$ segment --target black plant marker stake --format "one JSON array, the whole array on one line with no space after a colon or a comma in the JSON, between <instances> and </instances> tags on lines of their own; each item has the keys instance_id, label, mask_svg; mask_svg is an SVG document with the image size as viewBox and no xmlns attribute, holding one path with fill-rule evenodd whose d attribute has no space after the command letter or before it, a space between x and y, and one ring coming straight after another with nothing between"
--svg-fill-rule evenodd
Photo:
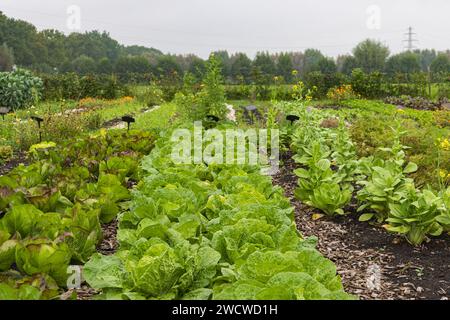
<instances>
[{"instance_id":1,"label":"black plant marker stake","mask_svg":"<svg viewBox=\"0 0 450 320\"><path fill-rule=\"evenodd\" d=\"M31 119L35 120L37 122L39 131L39 141L41 144L42 140L41 124L44 120L42 118L35 116L31 116Z\"/></svg>"},{"instance_id":2,"label":"black plant marker stake","mask_svg":"<svg viewBox=\"0 0 450 320\"><path fill-rule=\"evenodd\" d=\"M122 117L122 121L126 122L127 124L128 130L127 128L128 133L130 129L130 124L136 122L135 118L134 118L130 116L127 115Z\"/></svg>"},{"instance_id":3,"label":"black plant marker stake","mask_svg":"<svg viewBox=\"0 0 450 320\"><path fill-rule=\"evenodd\" d=\"M287 120L291 122L291 125L295 122L299 120L300 118L298 116L294 115L289 115L286 117L286 121Z\"/></svg>"}]
</instances>

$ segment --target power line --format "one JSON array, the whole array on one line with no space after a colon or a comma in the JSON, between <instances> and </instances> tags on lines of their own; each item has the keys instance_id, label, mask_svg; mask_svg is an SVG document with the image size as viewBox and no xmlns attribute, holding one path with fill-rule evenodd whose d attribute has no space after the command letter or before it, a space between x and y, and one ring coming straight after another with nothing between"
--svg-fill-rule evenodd
<instances>
[{"instance_id":1,"label":"power line","mask_svg":"<svg viewBox=\"0 0 450 320\"><path fill-rule=\"evenodd\" d=\"M407 36L407 39L402 42L406 42L408 44L404 47L407 51L411 51L417 48L418 47L414 46L414 42L416 42L419 40L413 38L415 37L413 36L417 35L417 34L413 32L413 28L409 26L408 31L408 32L403 35Z\"/></svg>"}]
</instances>

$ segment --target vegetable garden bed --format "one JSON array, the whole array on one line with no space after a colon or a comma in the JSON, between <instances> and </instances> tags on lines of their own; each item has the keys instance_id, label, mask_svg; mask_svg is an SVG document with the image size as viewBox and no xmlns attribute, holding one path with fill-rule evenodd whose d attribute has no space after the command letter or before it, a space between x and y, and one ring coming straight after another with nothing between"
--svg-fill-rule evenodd
<instances>
[{"instance_id":1,"label":"vegetable garden bed","mask_svg":"<svg viewBox=\"0 0 450 320\"><path fill-rule=\"evenodd\" d=\"M362 299L441 299L446 300L450 298L450 238L446 235L418 247L413 247L400 238L388 233L384 229L360 222L352 215L331 219L323 218L314 220L313 215L320 212L302 203L294 198L294 191L297 186L297 178L293 172L297 166L291 157L291 153L286 153L283 158L284 162L282 170L274 179L274 183L284 188L286 196L290 198L295 209L296 220L299 231L306 236L314 236L318 238L318 250L337 265L338 274L342 277L344 286L347 292L357 295ZM381 271L380 287L371 289L367 282L370 273L374 266Z\"/></svg>"}]
</instances>

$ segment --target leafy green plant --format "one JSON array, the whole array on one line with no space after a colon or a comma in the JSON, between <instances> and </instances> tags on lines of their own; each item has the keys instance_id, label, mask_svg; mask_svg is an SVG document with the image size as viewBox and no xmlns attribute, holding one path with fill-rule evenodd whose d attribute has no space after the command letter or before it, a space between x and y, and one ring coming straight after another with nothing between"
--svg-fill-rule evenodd
<instances>
[{"instance_id":1,"label":"leafy green plant","mask_svg":"<svg viewBox=\"0 0 450 320\"><path fill-rule=\"evenodd\" d=\"M442 204L442 199L429 190L425 190L422 192L417 192L413 187L407 192L406 196L397 203L389 203L389 212L385 227L389 231L404 235L408 242L414 245L419 245L426 240L426 235L439 236L442 232L442 228L436 219L440 212L440 207Z\"/></svg>"},{"instance_id":2,"label":"leafy green plant","mask_svg":"<svg viewBox=\"0 0 450 320\"><path fill-rule=\"evenodd\" d=\"M298 187L295 192L296 197L301 200L305 201L309 200L314 193L314 191L324 183L328 183L333 182L333 177L334 175L331 169L331 162L327 159L320 159L315 163L308 167L308 170L303 168L297 169L293 172L299 177Z\"/></svg>"},{"instance_id":3,"label":"leafy green plant","mask_svg":"<svg viewBox=\"0 0 450 320\"><path fill-rule=\"evenodd\" d=\"M19 270L28 275L33 275L41 273L45 273L52 277L56 281L58 285L64 287L68 276L67 273L67 268L71 259L71 252L67 244L59 240L51 241L47 239L34 239L32 240L26 240L17 247L16 252L16 263Z\"/></svg>"},{"instance_id":4,"label":"leafy green plant","mask_svg":"<svg viewBox=\"0 0 450 320\"><path fill-rule=\"evenodd\" d=\"M332 140L331 145L333 151L331 155L332 162L339 168L337 174L340 176L342 181L347 183L354 182L357 178L360 173L360 163L357 157L356 152L356 148L354 144L350 138L348 131L341 123L336 133L331 136Z\"/></svg>"},{"instance_id":5,"label":"leafy green plant","mask_svg":"<svg viewBox=\"0 0 450 320\"><path fill-rule=\"evenodd\" d=\"M238 280L231 282L215 285L213 299L222 300L254 300L263 299L298 300L313 300L354 299L354 297L344 293L339 278L335 276L336 270L334 265L324 258L315 250L307 249L298 252L286 252L282 253L274 251L256 252L250 256L247 261L234 273Z\"/></svg>"},{"instance_id":6,"label":"leafy green plant","mask_svg":"<svg viewBox=\"0 0 450 320\"><path fill-rule=\"evenodd\" d=\"M439 192L439 196L442 200L441 214L440 215L436 217L437 222L439 222L443 227L445 231L450 232L450 188L449 186L446 190L442 190Z\"/></svg>"},{"instance_id":7,"label":"leafy green plant","mask_svg":"<svg viewBox=\"0 0 450 320\"><path fill-rule=\"evenodd\" d=\"M50 277L54 279L60 287L65 287L69 262L85 263L95 251L102 238L100 221L108 223L128 207L123 203L131 197L127 188L132 179L139 180L140 174L137 160L154 147L154 137L151 133L136 131L127 132L102 130L97 134L77 138L57 145L53 143L44 143L33 146L30 151L32 163L28 166L19 166L6 175L0 177L0 210L2 214L0 221L0 271L7 271L16 265L22 275ZM22 290L30 290L30 295L14 290L7 289L8 296L34 299L49 298L44 286L31 285ZM19 289L18 285L13 289Z\"/></svg>"},{"instance_id":8,"label":"leafy green plant","mask_svg":"<svg viewBox=\"0 0 450 320\"><path fill-rule=\"evenodd\" d=\"M343 209L350 202L352 195L351 189L342 189L340 185L336 183L324 183L314 190L308 201L305 202L311 206L321 210L327 214L331 216L335 214L343 215L344 213Z\"/></svg>"},{"instance_id":9,"label":"leafy green plant","mask_svg":"<svg viewBox=\"0 0 450 320\"><path fill-rule=\"evenodd\" d=\"M415 185L411 178L407 178L406 175L415 172L418 168L416 164L412 162L407 163L405 159L405 151L406 147L401 144L400 137L403 133L397 127L396 136L392 148L381 148L381 151L386 152L390 155L389 160L384 161L380 159L375 160L368 174L368 180L362 180L358 182L364 188L358 192L357 197L362 204L358 209L359 212L369 209L375 213L366 213L360 216L360 221L367 221L375 217L379 223L383 222L387 217L390 203L399 203L401 199L405 196L407 190Z\"/></svg>"},{"instance_id":10,"label":"leafy green plant","mask_svg":"<svg viewBox=\"0 0 450 320\"><path fill-rule=\"evenodd\" d=\"M59 296L59 289L55 281L49 276L41 274L37 274L33 276L22 276L18 271L8 271L10 272L0 273L0 300L45 300L54 299Z\"/></svg>"},{"instance_id":11,"label":"leafy green plant","mask_svg":"<svg viewBox=\"0 0 450 320\"><path fill-rule=\"evenodd\" d=\"M358 184L362 185L363 189L358 192L357 197L362 204L358 209L358 213L369 209L374 212L362 214L359 221L368 221L375 217L376 217L378 222L383 222L387 217L390 203L398 203L405 195L407 188L414 184L413 183L412 179L406 178L405 174L415 172L416 166L412 164L404 168L398 166L392 162L386 162L382 167L376 166L372 168L372 173L368 181L359 181Z\"/></svg>"},{"instance_id":12,"label":"leafy green plant","mask_svg":"<svg viewBox=\"0 0 450 320\"><path fill-rule=\"evenodd\" d=\"M289 201L283 197L281 189L273 187L270 178L261 175L258 169L250 166L202 165L175 165L170 158L171 142L165 137L158 141L156 149L141 162L146 174L132 194L132 209L121 216L118 234L120 250L113 256L94 255L84 267L84 277L91 286L102 290L101 299L236 299L243 297L250 299L273 299L281 297L281 286L287 291L282 297L288 299L343 299L354 298L345 293L333 264L313 249L314 240L302 239L296 230ZM253 291L241 292L240 287L255 283Z\"/></svg>"},{"instance_id":13,"label":"leafy green plant","mask_svg":"<svg viewBox=\"0 0 450 320\"><path fill-rule=\"evenodd\" d=\"M27 107L34 103L36 103L41 93L42 87L42 81L40 78L36 77L29 71L21 69L11 72L4 72L0 73L0 106L7 107L14 110Z\"/></svg>"}]
</instances>

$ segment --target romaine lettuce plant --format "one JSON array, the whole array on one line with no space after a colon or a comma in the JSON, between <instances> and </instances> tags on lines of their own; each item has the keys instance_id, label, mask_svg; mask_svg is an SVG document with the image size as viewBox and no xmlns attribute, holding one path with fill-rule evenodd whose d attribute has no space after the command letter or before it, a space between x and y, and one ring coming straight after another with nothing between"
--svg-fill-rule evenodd
<instances>
[{"instance_id":1,"label":"romaine lettuce plant","mask_svg":"<svg viewBox=\"0 0 450 320\"><path fill-rule=\"evenodd\" d=\"M442 199L429 190L425 190L421 193L411 188L408 192L405 198L398 203L389 203L389 214L385 228L389 231L404 235L408 242L414 245L419 245L426 240L427 235L438 236L444 231L436 219L440 212L440 208L442 205Z\"/></svg>"},{"instance_id":2,"label":"romaine lettuce plant","mask_svg":"<svg viewBox=\"0 0 450 320\"><path fill-rule=\"evenodd\" d=\"M360 221L367 221L375 217L379 223L383 222L387 217L390 203L399 203L406 193L407 189L413 187L413 180L405 177L405 174L413 172L417 169L417 166L411 163L405 168L400 167L393 162L389 161L386 162L384 167L373 167L371 177L366 181L359 181L358 183L365 187L357 193L358 200L363 204L358 208L358 212L366 211L368 209L375 213L365 213L360 217Z\"/></svg>"},{"instance_id":3,"label":"romaine lettuce plant","mask_svg":"<svg viewBox=\"0 0 450 320\"><path fill-rule=\"evenodd\" d=\"M335 183L324 183L314 190L312 195L310 197L306 202L310 206L320 209L328 215L332 216L336 214L341 215L345 214L343 208L350 203L352 195L351 189L342 189L340 185Z\"/></svg>"},{"instance_id":4,"label":"romaine lettuce plant","mask_svg":"<svg viewBox=\"0 0 450 320\"><path fill-rule=\"evenodd\" d=\"M25 274L32 275L43 273L47 274L55 280L59 286L64 287L66 286L66 281L68 276L67 269L71 260L72 254L67 244L59 240L51 241L47 239L32 239L21 242L16 249L16 263L19 270Z\"/></svg>"}]
</instances>

